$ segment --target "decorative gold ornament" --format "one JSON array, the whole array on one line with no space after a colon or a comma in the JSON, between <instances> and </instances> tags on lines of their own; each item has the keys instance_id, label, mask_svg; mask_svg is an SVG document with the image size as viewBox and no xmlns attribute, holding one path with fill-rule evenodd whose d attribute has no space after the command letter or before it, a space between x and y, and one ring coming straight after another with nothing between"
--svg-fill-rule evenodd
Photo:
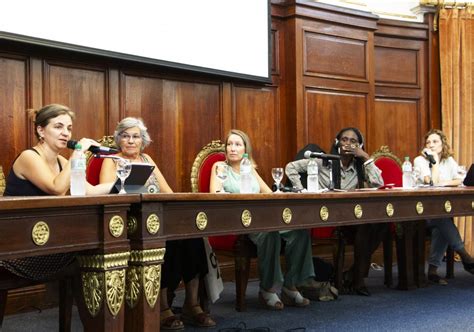
<instances>
[{"instance_id":1,"label":"decorative gold ornament","mask_svg":"<svg viewBox=\"0 0 474 332\"><path fill-rule=\"evenodd\" d=\"M81 275L84 301L90 315L94 318L98 313L102 305L103 300L104 278L102 272L83 272Z\"/></svg>"},{"instance_id":2,"label":"decorative gold ornament","mask_svg":"<svg viewBox=\"0 0 474 332\"><path fill-rule=\"evenodd\" d=\"M50 232L49 227L46 222L42 221L38 221L33 227L32 232L32 239L35 244L39 246L45 245L48 241L49 240Z\"/></svg>"},{"instance_id":3,"label":"decorative gold ornament","mask_svg":"<svg viewBox=\"0 0 474 332\"><path fill-rule=\"evenodd\" d=\"M150 262L161 262L163 261L166 249L164 248L157 248L159 249L137 250L132 250L130 254L130 262L134 263L135 262L143 263Z\"/></svg>"},{"instance_id":4,"label":"decorative gold ornament","mask_svg":"<svg viewBox=\"0 0 474 332\"><path fill-rule=\"evenodd\" d=\"M119 312L122 306L124 300L125 290L125 268L120 270L114 270L105 272L107 303L110 313L115 317Z\"/></svg>"},{"instance_id":5,"label":"decorative gold ornament","mask_svg":"<svg viewBox=\"0 0 474 332\"><path fill-rule=\"evenodd\" d=\"M134 234L137 228L138 223L136 218L133 216L129 216L128 220L127 221L127 228L128 234Z\"/></svg>"},{"instance_id":6,"label":"decorative gold ornament","mask_svg":"<svg viewBox=\"0 0 474 332\"><path fill-rule=\"evenodd\" d=\"M77 259L80 267L85 268L108 270L114 268L126 268L128 265L128 261L130 257L130 252L122 252L120 253L116 253L103 255L99 255L77 256Z\"/></svg>"},{"instance_id":7,"label":"decorative gold ornament","mask_svg":"<svg viewBox=\"0 0 474 332\"><path fill-rule=\"evenodd\" d=\"M149 266L145 266L144 269L143 279L144 289L145 296L150 308L154 308L160 291L161 273L161 265L151 265Z\"/></svg>"},{"instance_id":8,"label":"decorative gold ornament","mask_svg":"<svg viewBox=\"0 0 474 332\"><path fill-rule=\"evenodd\" d=\"M320 209L320 217L322 221L327 221L329 217L329 210L326 206L322 206Z\"/></svg>"},{"instance_id":9,"label":"decorative gold ornament","mask_svg":"<svg viewBox=\"0 0 474 332\"><path fill-rule=\"evenodd\" d=\"M129 266L127 270L126 285L126 291L125 296L126 302L130 308L134 308L138 302L138 298L140 297L142 287L141 285L142 277L142 273L143 267L139 266Z\"/></svg>"},{"instance_id":10,"label":"decorative gold ornament","mask_svg":"<svg viewBox=\"0 0 474 332\"><path fill-rule=\"evenodd\" d=\"M252 219L252 215L250 211L246 209L242 212L241 217L241 221L243 226L245 227L249 227L251 223Z\"/></svg>"},{"instance_id":11,"label":"decorative gold ornament","mask_svg":"<svg viewBox=\"0 0 474 332\"><path fill-rule=\"evenodd\" d=\"M159 231L160 226L160 222L159 217L155 214L153 213L149 215L146 221L146 227L149 234L154 235Z\"/></svg>"},{"instance_id":12,"label":"decorative gold ornament","mask_svg":"<svg viewBox=\"0 0 474 332\"><path fill-rule=\"evenodd\" d=\"M394 205L393 207L392 203L388 203L386 206L386 213L388 217L392 217L394 214Z\"/></svg>"},{"instance_id":13,"label":"decorative gold ornament","mask_svg":"<svg viewBox=\"0 0 474 332\"><path fill-rule=\"evenodd\" d=\"M447 200L444 205L444 208L447 213L450 213L452 209L452 205L450 201L448 200Z\"/></svg>"},{"instance_id":14,"label":"decorative gold ornament","mask_svg":"<svg viewBox=\"0 0 474 332\"><path fill-rule=\"evenodd\" d=\"M203 230L207 227L208 219L206 213L201 211L201 212L198 213L195 220L197 228L202 231Z\"/></svg>"},{"instance_id":15,"label":"decorative gold ornament","mask_svg":"<svg viewBox=\"0 0 474 332\"><path fill-rule=\"evenodd\" d=\"M292 219L292 212L290 208L285 208L283 211L282 216L283 222L286 224L290 224Z\"/></svg>"},{"instance_id":16,"label":"decorative gold ornament","mask_svg":"<svg viewBox=\"0 0 474 332\"><path fill-rule=\"evenodd\" d=\"M354 214L357 219L358 219L362 218L363 212L362 206L358 204L356 206L355 204L354 210Z\"/></svg>"},{"instance_id":17,"label":"decorative gold ornament","mask_svg":"<svg viewBox=\"0 0 474 332\"><path fill-rule=\"evenodd\" d=\"M416 212L420 215L422 214L424 210L423 203L421 202L417 202L416 207Z\"/></svg>"},{"instance_id":18,"label":"decorative gold ornament","mask_svg":"<svg viewBox=\"0 0 474 332\"><path fill-rule=\"evenodd\" d=\"M123 233L124 229L124 221L122 217L117 215L111 218L109 222L109 230L112 236L116 237L116 238L120 237Z\"/></svg>"}]
</instances>

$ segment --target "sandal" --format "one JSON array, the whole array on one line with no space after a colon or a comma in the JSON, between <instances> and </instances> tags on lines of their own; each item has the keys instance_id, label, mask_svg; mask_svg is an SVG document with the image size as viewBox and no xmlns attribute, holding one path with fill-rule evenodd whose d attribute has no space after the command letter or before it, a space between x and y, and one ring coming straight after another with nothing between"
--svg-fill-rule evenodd
<instances>
[{"instance_id":1,"label":"sandal","mask_svg":"<svg viewBox=\"0 0 474 332\"><path fill-rule=\"evenodd\" d=\"M216 322L211 318L209 314L205 313L202 309L199 304L190 308L186 307L183 307L183 311L181 316L181 320L186 324L196 327L205 328L216 327Z\"/></svg>"},{"instance_id":2,"label":"sandal","mask_svg":"<svg viewBox=\"0 0 474 332\"><path fill-rule=\"evenodd\" d=\"M282 287L281 299L284 304L285 305L289 306L302 307L308 306L310 304L310 300L306 298L304 298L298 290L294 291L290 290L285 287Z\"/></svg>"},{"instance_id":3,"label":"sandal","mask_svg":"<svg viewBox=\"0 0 474 332\"><path fill-rule=\"evenodd\" d=\"M167 308L160 312L160 330L165 331L173 331L182 330L184 329L184 325L182 321L176 317L170 308Z\"/></svg>"},{"instance_id":4,"label":"sandal","mask_svg":"<svg viewBox=\"0 0 474 332\"><path fill-rule=\"evenodd\" d=\"M433 283L436 284L444 286L448 285L448 283L446 279L442 278L437 274L428 274L428 280Z\"/></svg>"},{"instance_id":5,"label":"sandal","mask_svg":"<svg viewBox=\"0 0 474 332\"><path fill-rule=\"evenodd\" d=\"M272 310L281 310L285 307L284 306L282 302L276 293L272 292L265 291L265 290L261 288L259 292L259 302L267 308L267 309Z\"/></svg>"}]
</instances>

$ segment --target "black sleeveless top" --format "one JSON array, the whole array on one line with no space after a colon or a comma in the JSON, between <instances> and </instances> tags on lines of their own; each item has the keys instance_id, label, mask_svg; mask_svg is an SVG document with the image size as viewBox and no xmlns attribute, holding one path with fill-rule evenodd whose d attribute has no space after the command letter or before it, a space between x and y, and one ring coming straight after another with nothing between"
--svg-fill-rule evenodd
<instances>
[{"instance_id":1,"label":"black sleeveless top","mask_svg":"<svg viewBox=\"0 0 474 332\"><path fill-rule=\"evenodd\" d=\"M68 253L66 254L55 254L0 261L0 266L21 277L34 280L48 280L65 267L71 263L74 258L74 253ZM19 178L14 172L12 167L7 178L4 196L46 196L50 194L43 191L28 180ZM62 171L62 167L58 157L58 163L60 171ZM39 156L39 152L33 148L31 150L35 151ZM18 156L13 163L17 160Z\"/></svg>"},{"instance_id":2,"label":"black sleeveless top","mask_svg":"<svg viewBox=\"0 0 474 332\"><path fill-rule=\"evenodd\" d=\"M12 167L10 171L6 180L6 186L4 196L45 196L50 195L43 191L31 182L28 180L19 178L14 172ZM57 160L60 172L62 170L62 166L60 162L59 157ZM39 156L39 152L33 148L28 149L36 152ZM17 156L13 163L13 165L18 157Z\"/></svg>"}]
</instances>

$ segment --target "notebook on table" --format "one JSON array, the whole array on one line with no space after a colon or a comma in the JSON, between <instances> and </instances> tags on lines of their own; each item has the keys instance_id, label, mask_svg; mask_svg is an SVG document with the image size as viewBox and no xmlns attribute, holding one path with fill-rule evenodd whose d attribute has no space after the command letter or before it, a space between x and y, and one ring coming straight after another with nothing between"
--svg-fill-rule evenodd
<instances>
[{"instance_id":1,"label":"notebook on table","mask_svg":"<svg viewBox=\"0 0 474 332\"><path fill-rule=\"evenodd\" d=\"M132 169L129 177L125 180L124 185L125 191L128 193L146 193L147 189L145 185L148 179L154 170L155 166L149 164L143 163L132 163ZM111 193L119 193L121 186L121 182L118 177L115 183L110 192Z\"/></svg>"},{"instance_id":2,"label":"notebook on table","mask_svg":"<svg viewBox=\"0 0 474 332\"><path fill-rule=\"evenodd\" d=\"M467 186L474 186L474 162L470 167L463 182L464 185Z\"/></svg>"}]
</instances>

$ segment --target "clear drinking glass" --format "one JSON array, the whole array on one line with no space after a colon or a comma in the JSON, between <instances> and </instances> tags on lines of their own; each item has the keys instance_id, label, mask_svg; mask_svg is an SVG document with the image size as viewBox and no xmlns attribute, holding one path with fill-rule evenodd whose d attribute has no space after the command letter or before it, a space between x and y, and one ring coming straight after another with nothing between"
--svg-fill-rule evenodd
<instances>
[{"instance_id":1,"label":"clear drinking glass","mask_svg":"<svg viewBox=\"0 0 474 332\"><path fill-rule=\"evenodd\" d=\"M130 175L132 168L131 162L125 159L121 158L115 160L116 166L116 173L119 178L121 182L121 188L119 192L119 194L126 194L126 192L124 188L124 183L126 179Z\"/></svg>"},{"instance_id":2,"label":"clear drinking glass","mask_svg":"<svg viewBox=\"0 0 474 332\"><path fill-rule=\"evenodd\" d=\"M277 167L279 168L272 168L272 176L275 182L277 189L278 190L274 191L278 193L282 191L279 190L280 187L280 183L283 178L283 168Z\"/></svg>"},{"instance_id":3,"label":"clear drinking glass","mask_svg":"<svg viewBox=\"0 0 474 332\"><path fill-rule=\"evenodd\" d=\"M218 163L216 166L216 175L219 180L221 183L221 189L218 191L216 192L221 193L225 193L224 187L223 186L228 177L229 167L227 164L222 162L223 163Z\"/></svg>"},{"instance_id":4,"label":"clear drinking glass","mask_svg":"<svg viewBox=\"0 0 474 332\"><path fill-rule=\"evenodd\" d=\"M457 172L459 176L460 174L461 180L463 182L467 174L467 170L466 166L462 165L458 165Z\"/></svg>"}]
</instances>

